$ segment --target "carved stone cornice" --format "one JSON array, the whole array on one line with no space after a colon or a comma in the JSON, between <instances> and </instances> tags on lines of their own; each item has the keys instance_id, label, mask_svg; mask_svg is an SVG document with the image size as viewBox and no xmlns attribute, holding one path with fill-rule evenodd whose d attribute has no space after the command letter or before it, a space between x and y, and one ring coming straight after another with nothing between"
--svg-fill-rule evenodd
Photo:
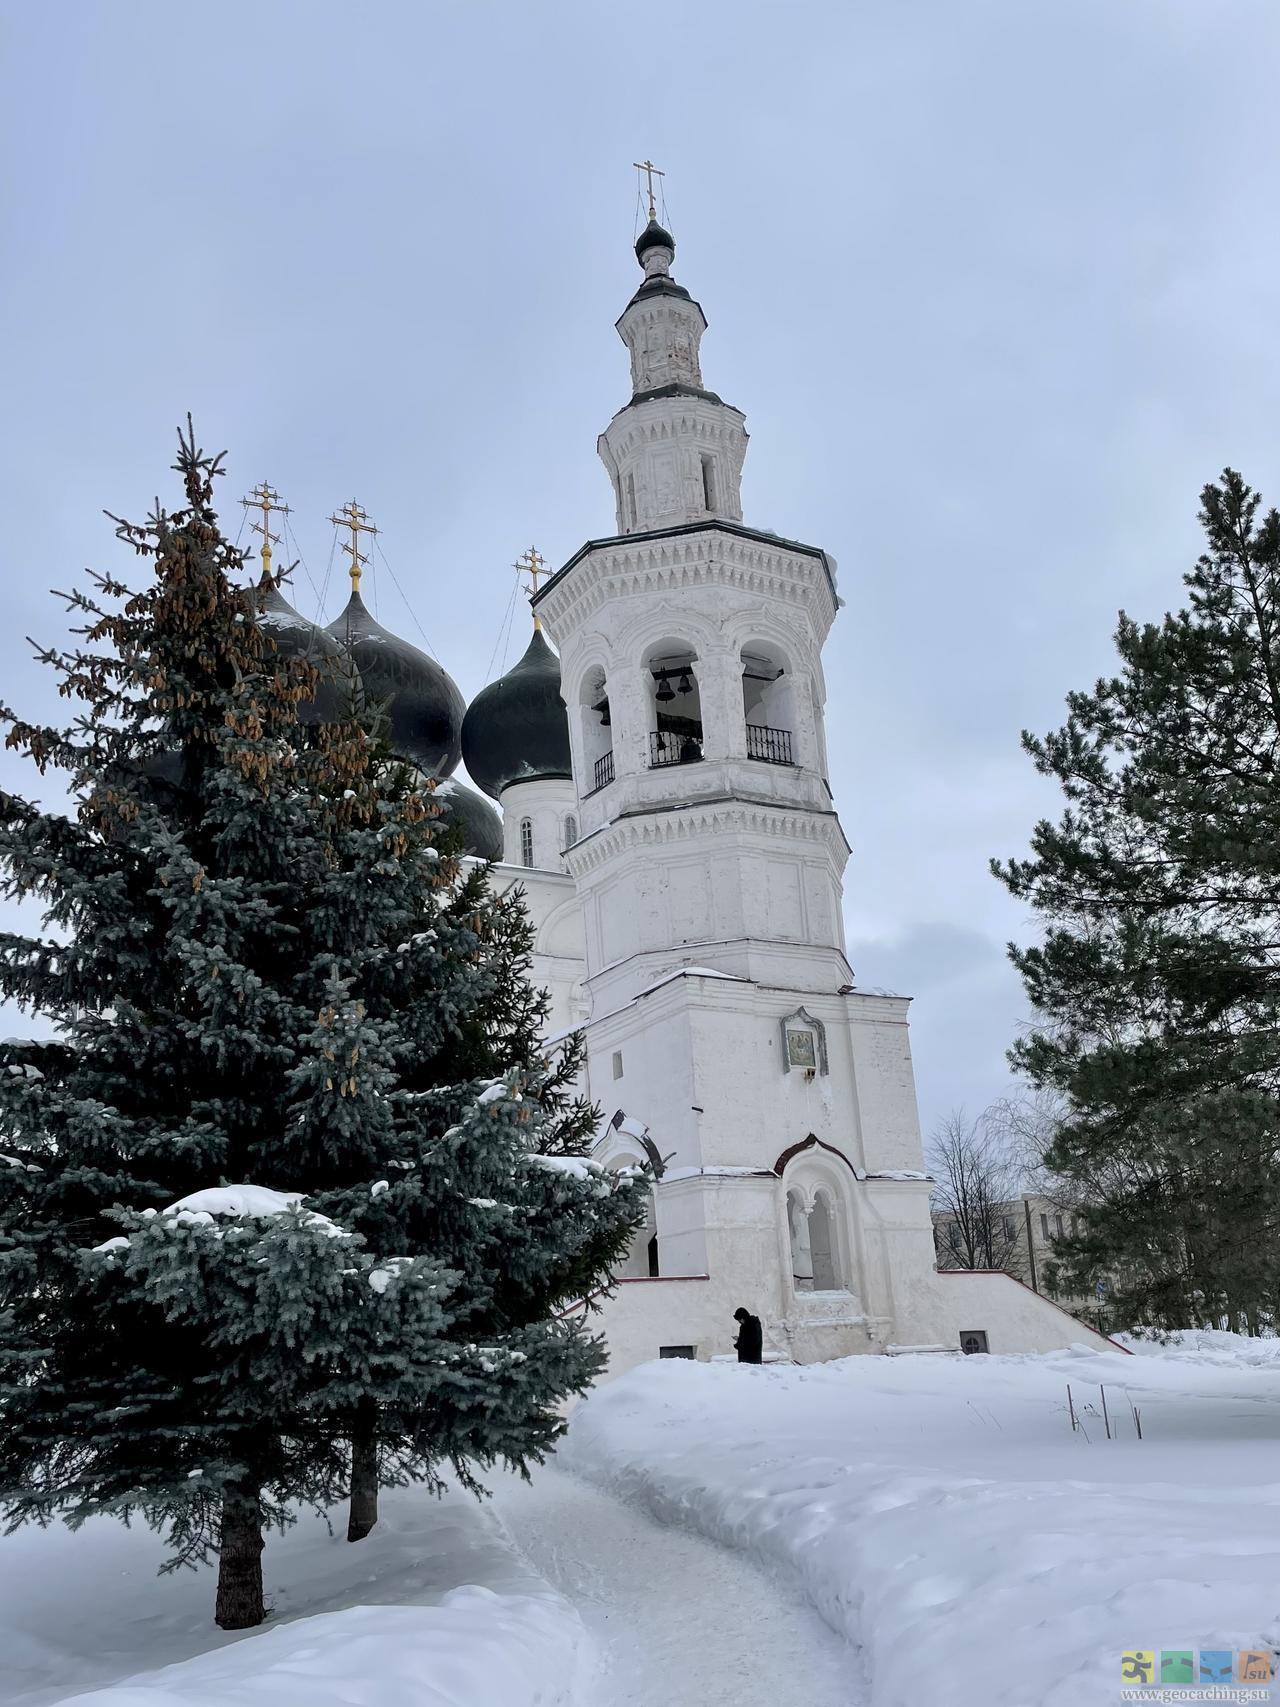
<instances>
[{"instance_id":1,"label":"carved stone cornice","mask_svg":"<svg viewBox=\"0 0 1280 1707\"><path fill-rule=\"evenodd\" d=\"M632 849L670 845L707 836L722 837L733 833L808 844L826 851L842 865L849 850L835 814L735 798L667 807L639 809L618 818L583 839L565 854L566 863L575 881Z\"/></svg>"},{"instance_id":2,"label":"carved stone cornice","mask_svg":"<svg viewBox=\"0 0 1280 1707\"><path fill-rule=\"evenodd\" d=\"M807 606L816 632L824 636L836 614L837 603L828 562L822 551L722 523L709 524L589 542L539 591L534 606L553 633L578 626L607 604L631 596L663 597L678 589L703 586L731 587L745 594Z\"/></svg>"}]
</instances>

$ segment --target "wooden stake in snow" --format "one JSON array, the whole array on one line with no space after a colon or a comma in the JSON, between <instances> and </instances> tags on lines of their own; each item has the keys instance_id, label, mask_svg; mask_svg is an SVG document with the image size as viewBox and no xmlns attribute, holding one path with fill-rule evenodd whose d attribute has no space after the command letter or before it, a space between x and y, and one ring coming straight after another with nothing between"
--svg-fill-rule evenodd
<instances>
[{"instance_id":1,"label":"wooden stake in snow","mask_svg":"<svg viewBox=\"0 0 1280 1707\"><path fill-rule=\"evenodd\" d=\"M1077 1431L1078 1425L1073 1403L1070 1384L1068 1382L1067 1387L1067 1393L1069 1413L1073 1432Z\"/></svg>"},{"instance_id":2,"label":"wooden stake in snow","mask_svg":"<svg viewBox=\"0 0 1280 1707\"><path fill-rule=\"evenodd\" d=\"M1109 1441L1112 1437L1109 1422L1109 1416L1108 1412L1104 1386L1100 1383L1100 1390L1104 1420L1104 1424L1106 1431L1106 1436Z\"/></svg>"}]
</instances>

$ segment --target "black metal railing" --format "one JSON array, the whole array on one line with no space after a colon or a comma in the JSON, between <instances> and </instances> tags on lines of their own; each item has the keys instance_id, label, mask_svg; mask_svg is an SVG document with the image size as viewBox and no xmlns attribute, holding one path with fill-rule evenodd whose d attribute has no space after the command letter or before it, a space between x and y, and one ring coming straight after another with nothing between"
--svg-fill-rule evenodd
<instances>
[{"instance_id":1,"label":"black metal railing","mask_svg":"<svg viewBox=\"0 0 1280 1707\"><path fill-rule=\"evenodd\" d=\"M593 792L599 790L613 782L615 774L613 750L611 749L594 762L594 785Z\"/></svg>"},{"instance_id":2,"label":"black metal railing","mask_svg":"<svg viewBox=\"0 0 1280 1707\"><path fill-rule=\"evenodd\" d=\"M649 768L657 768L701 761L703 756L701 738L696 736L668 731L652 731L649 738L650 746Z\"/></svg>"},{"instance_id":3,"label":"black metal railing","mask_svg":"<svg viewBox=\"0 0 1280 1707\"><path fill-rule=\"evenodd\" d=\"M757 725L747 724L746 729L748 757L770 763L790 765L794 764L791 732Z\"/></svg>"}]
</instances>

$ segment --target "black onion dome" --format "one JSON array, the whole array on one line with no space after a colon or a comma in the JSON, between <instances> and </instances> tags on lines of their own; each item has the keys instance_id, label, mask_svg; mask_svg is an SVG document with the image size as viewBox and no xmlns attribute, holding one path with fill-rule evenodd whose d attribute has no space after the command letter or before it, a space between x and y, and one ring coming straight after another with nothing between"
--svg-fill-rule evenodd
<instances>
[{"instance_id":1,"label":"black onion dome","mask_svg":"<svg viewBox=\"0 0 1280 1707\"><path fill-rule=\"evenodd\" d=\"M289 657L304 657L319 666L321 677L315 698L299 705L299 721L305 724L336 721L348 711L355 682L355 674L350 660L328 632L306 619L285 599L272 579L265 577L258 587L259 608L257 621L270 637L279 653Z\"/></svg>"},{"instance_id":2,"label":"black onion dome","mask_svg":"<svg viewBox=\"0 0 1280 1707\"><path fill-rule=\"evenodd\" d=\"M568 778L572 776L567 712L560 691L561 681L560 662L537 630L527 650L509 672L480 691L467 710L462 727L462 751L468 774L481 790L496 800L512 783L549 778Z\"/></svg>"},{"instance_id":3,"label":"black onion dome","mask_svg":"<svg viewBox=\"0 0 1280 1707\"><path fill-rule=\"evenodd\" d=\"M501 861L504 849L503 827L500 813L480 794L451 777L439 782L432 795L433 801L440 807L442 817L451 825L456 824L461 827L464 852L487 861Z\"/></svg>"},{"instance_id":4,"label":"black onion dome","mask_svg":"<svg viewBox=\"0 0 1280 1707\"><path fill-rule=\"evenodd\" d=\"M396 755L431 777L448 776L460 758L460 733L466 702L447 672L426 654L378 624L354 589L347 607L326 632L347 648L360 674L368 702L383 709L388 719L387 738Z\"/></svg>"},{"instance_id":5,"label":"black onion dome","mask_svg":"<svg viewBox=\"0 0 1280 1707\"><path fill-rule=\"evenodd\" d=\"M671 234L652 217L635 243L635 251L638 261L643 264L645 254L649 249L660 246L669 249L674 255L675 243Z\"/></svg>"}]
</instances>

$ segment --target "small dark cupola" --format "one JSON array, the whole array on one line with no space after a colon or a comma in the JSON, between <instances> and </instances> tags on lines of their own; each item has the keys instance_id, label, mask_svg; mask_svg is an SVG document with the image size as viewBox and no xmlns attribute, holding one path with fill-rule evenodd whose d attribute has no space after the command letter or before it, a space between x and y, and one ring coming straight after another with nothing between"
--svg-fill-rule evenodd
<instances>
[{"instance_id":1,"label":"small dark cupola","mask_svg":"<svg viewBox=\"0 0 1280 1707\"><path fill-rule=\"evenodd\" d=\"M440 781L432 793L432 799L447 823L460 827L464 852L486 861L495 862L502 859L504 845L502 819L496 808L482 795L450 776Z\"/></svg>"},{"instance_id":2,"label":"small dark cupola","mask_svg":"<svg viewBox=\"0 0 1280 1707\"><path fill-rule=\"evenodd\" d=\"M659 249L666 251L665 267L669 268L674 258L675 244L673 236L652 216L635 244L635 253L640 264L645 267L649 251Z\"/></svg>"}]
</instances>

